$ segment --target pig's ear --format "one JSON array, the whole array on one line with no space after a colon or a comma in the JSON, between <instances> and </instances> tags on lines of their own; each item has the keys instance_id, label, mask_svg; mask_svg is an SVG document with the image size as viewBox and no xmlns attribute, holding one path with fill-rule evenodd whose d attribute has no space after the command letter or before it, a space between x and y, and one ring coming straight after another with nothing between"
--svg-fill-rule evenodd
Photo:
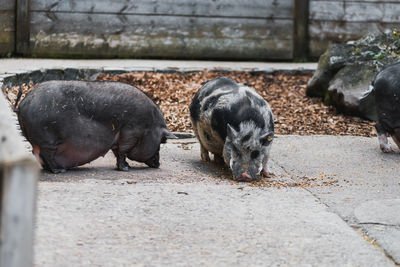
<instances>
[{"instance_id":1,"label":"pig's ear","mask_svg":"<svg viewBox=\"0 0 400 267\"><path fill-rule=\"evenodd\" d=\"M265 146L269 145L272 141L274 137L274 134L272 133L268 133L264 134L262 137L261 135L260 141L263 146Z\"/></svg>"},{"instance_id":2,"label":"pig's ear","mask_svg":"<svg viewBox=\"0 0 400 267\"><path fill-rule=\"evenodd\" d=\"M227 136L231 138L232 139L234 139L237 135L237 134L236 130L232 127L231 126L230 124L227 124Z\"/></svg>"},{"instance_id":3,"label":"pig's ear","mask_svg":"<svg viewBox=\"0 0 400 267\"><path fill-rule=\"evenodd\" d=\"M161 142L162 143L166 143L166 140L169 139L178 139L178 137L177 137L173 134L167 130L164 130L163 132L163 136Z\"/></svg>"}]
</instances>

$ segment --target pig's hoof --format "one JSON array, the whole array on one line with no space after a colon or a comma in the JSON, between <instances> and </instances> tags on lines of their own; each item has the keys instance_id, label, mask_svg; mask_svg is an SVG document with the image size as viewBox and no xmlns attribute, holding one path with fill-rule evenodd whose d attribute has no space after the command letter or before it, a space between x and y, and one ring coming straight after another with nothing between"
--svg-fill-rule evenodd
<instances>
[{"instance_id":1,"label":"pig's hoof","mask_svg":"<svg viewBox=\"0 0 400 267\"><path fill-rule=\"evenodd\" d=\"M267 171L266 170L262 170L262 175L267 178L271 178L275 176L275 174Z\"/></svg>"},{"instance_id":2,"label":"pig's hoof","mask_svg":"<svg viewBox=\"0 0 400 267\"><path fill-rule=\"evenodd\" d=\"M61 173L65 173L66 171L66 169L62 169L64 168L60 169L51 169L50 171L55 174Z\"/></svg>"},{"instance_id":3,"label":"pig's hoof","mask_svg":"<svg viewBox=\"0 0 400 267\"><path fill-rule=\"evenodd\" d=\"M130 167L127 163L126 165L119 165L118 168L119 171L129 171Z\"/></svg>"},{"instance_id":4,"label":"pig's hoof","mask_svg":"<svg viewBox=\"0 0 400 267\"><path fill-rule=\"evenodd\" d=\"M160 164L159 162L146 162L145 164L151 168L159 168Z\"/></svg>"},{"instance_id":5,"label":"pig's hoof","mask_svg":"<svg viewBox=\"0 0 400 267\"><path fill-rule=\"evenodd\" d=\"M394 152L394 150L389 146L391 145L381 145L380 148L382 152L387 153L393 154Z\"/></svg>"}]
</instances>

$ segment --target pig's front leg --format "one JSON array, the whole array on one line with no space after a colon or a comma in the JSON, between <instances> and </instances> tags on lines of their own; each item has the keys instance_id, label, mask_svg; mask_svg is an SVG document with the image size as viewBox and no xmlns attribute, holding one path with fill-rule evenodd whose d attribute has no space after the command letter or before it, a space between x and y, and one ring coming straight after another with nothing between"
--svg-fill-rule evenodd
<instances>
[{"instance_id":1,"label":"pig's front leg","mask_svg":"<svg viewBox=\"0 0 400 267\"><path fill-rule=\"evenodd\" d=\"M117 136L118 139L112 148L112 150L117 160L117 166L118 170L123 171L127 171L131 168L130 167L126 160L127 155L132 148L137 144L138 140L137 138L131 137L130 137L128 132L123 132L121 131Z\"/></svg>"},{"instance_id":2,"label":"pig's front leg","mask_svg":"<svg viewBox=\"0 0 400 267\"><path fill-rule=\"evenodd\" d=\"M261 172L262 175L267 178L271 178L275 176L275 174L271 172L269 172L267 164L268 163L268 159L267 161L264 161L263 166L263 168Z\"/></svg>"},{"instance_id":3,"label":"pig's front leg","mask_svg":"<svg viewBox=\"0 0 400 267\"><path fill-rule=\"evenodd\" d=\"M41 147L40 150L39 155L43 162L43 168L46 170L50 171L55 174L59 173L63 173L66 172L66 169L58 164L55 159L56 151L57 153L57 148L45 148Z\"/></svg>"},{"instance_id":4,"label":"pig's front leg","mask_svg":"<svg viewBox=\"0 0 400 267\"><path fill-rule=\"evenodd\" d=\"M114 148L116 149L112 149L113 152L116 157L117 161L117 169L121 171L128 171L130 168L129 164L126 161L126 153L121 153L118 148Z\"/></svg>"},{"instance_id":5,"label":"pig's front leg","mask_svg":"<svg viewBox=\"0 0 400 267\"><path fill-rule=\"evenodd\" d=\"M394 153L394 151L389 144L386 132L381 125L377 122L375 127L377 131L380 148L382 152L387 153Z\"/></svg>"},{"instance_id":6,"label":"pig's front leg","mask_svg":"<svg viewBox=\"0 0 400 267\"><path fill-rule=\"evenodd\" d=\"M201 159L206 162L210 162L210 159L208 150L206 150L206 149L200 142L201 150Z\"/></svg>"}]
</instances>

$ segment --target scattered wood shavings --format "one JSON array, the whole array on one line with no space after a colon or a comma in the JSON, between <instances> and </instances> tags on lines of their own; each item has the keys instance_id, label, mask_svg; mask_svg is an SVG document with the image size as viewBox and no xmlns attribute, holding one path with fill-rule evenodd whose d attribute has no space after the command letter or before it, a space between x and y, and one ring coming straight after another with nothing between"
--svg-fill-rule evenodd
<instances>
[{"instance_id":1,"label":"scattered wood shavings","mask_svg":"<svg viewBox=\"0 0 400 267\"><path fill-rule=\"evenodd\" d=\"M97 80L106 80L119 81L131 84L143 90L160 108L166 118L168 129L175 132L192 132L189 111L189 106L194 95L204 82L222 76L226 76L252 87L263 97L268 101L274 114L276 134L317 135L344 135L367 136L376 136L373 122L356 117L339 114L334 107L325 106L319 98L310 98L305 95L307 81L311 78L312 73L305 74L281 73L265 73L204 71L202 72L176 73L144 72L134 72L117 75L101 74ZM6 97L13 105L20 87L3 88ZM22 84L24 96L35 84Z\"/></svg>"},{"instance_id":2,"label":"scattered wood shavings","mask_svg":"<svg viewBox=\"0 0 400 267\"><path fill-rule=\"evenodd\" d=\"M272 73L228 72L210 71L203 72L173 73L137 72L115 75L103 74L98 77L99 80L109 80L126 82L140 88L156 102L160 107L165 116L170 131L192 131L189 112L189 106L193 97L204 82L222 76L230 77L238 82L251 86L263 97L268 101L274 114L276 134L314 135L318 134L327 135L342 135L375 136L374 123L357 117L343 115L338 113L334 107L325 106L319 98L310 98L305 95L306 85L312 74Z\"/></svg>"},{"instance_id":3,"label":"scattered wood shavings","mask_svg":"<svg viewBox=\"0 0 400 267\"><path fill-rule=\"evenodd\" d=\"M305 176L299 177L291 177L291 181L284 181L267 178L263 178L247 183L251 187L270 187L279 188L296 187L307 188L311 187L334 186L338 186L338 179L332 176L328 176L324 174L321 174L317 177L309 177Z\"/></svg>"}]
</instances>

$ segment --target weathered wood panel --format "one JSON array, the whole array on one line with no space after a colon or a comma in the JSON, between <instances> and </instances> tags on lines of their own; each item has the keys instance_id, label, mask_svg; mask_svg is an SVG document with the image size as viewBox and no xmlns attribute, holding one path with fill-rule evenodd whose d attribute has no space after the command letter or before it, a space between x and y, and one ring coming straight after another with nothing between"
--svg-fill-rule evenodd
<instances>
[{"instance_id":1,"label":"weathered wood panel","mask_svg":"<svg viewBox=\"0 0 400 267\"><path fill-rule=\"evenodd\" d=\"M310 20L322 20L354 22L363 22L368 21L372 22L376 21L383 22L400 22L400 1L396 2L377 1L373 2L353 1L317 1L311 1L310 12Z\"/></svg>"},{"instance_id":2,"label":"weathered wood panel","mask_svg":"<svg viewBox=\"0 0 400 267\"><path fill-rule=\"evenodd\" d=\"M14 10L15 6L15 0L1 0L0 3L0 11L5 11L5 10L9 11L10 10Z\"/></svg>"},{"instance_id":3,"label":"weathered wood panel","mask_svg":"<svg viewBox=\"0 0 400 267\"><path fill-rule=\"evenodd\" d=\"M294 0L293 25L294 23L293 32L293 59L298 61L299 60L304 60L308 58L308 31L309 9L309 0Z\"/></svg>"},{"instance_id":4,"label":"weathered wood panel","mask_svg":"<svg viewBox=\"0 0 400 267\"><path fill-rule=\"evenodd\" d=\"M0 56L6 55L9 53L13 52L15 44L15 0L0 0Z\"/></svg>"},{"instance_id":5,"label":"weathered wood panel","mask_svg":"<svg viewBox=\"0 0 400 267\"><path fill-rule=\"evenodd\" d=\"M38 175L38 165L33 159L33 157L25 147L22 136L17 129L15 116L10 107L1 90L0 91L0 137L1 141L0 150L0 266L15 267L28 266L32 266L33 260L33 232L36 197L36 187ZM0 89L2 86L2 81L0 81Z\"/></svg>"},{"instance_id":6,"label":"weathered wood panel","mask_svg":"<svg viewBox=\"0 0 400 267\"><path fill-rule=\"evenodd\" d=\"M0 266L15 267L32 266L33 262L33 230L35 213L36 195L36 186L38 173L37 166L33 161L26 160L3 166L0 165L0 180L2 192L1 193L1 205L0 222L1 226L0 233L1 240L0 249Z\"/></svg>"},{"instance_id":7,"label":"weathered wood panel","mask_svg":"<svg viewBox=\"0 0 400 267\"><path fill-rule=\"evenodd\" d=\"M291 18L292 14L293 0L253 0L249 1L237 0L153 0L155 1L141 0L80 0L31 0L32 11L61 12L67 12L120 14L176 15L218 17L232 16L236 17L267 18Z\"/></svg>"},{"instance_id":8,"label":"weathered wood panel","mask_svg":"<svg viewBox=\"0 0 400 267\"><path fill-rule=\"evenodd\" d=\"M103 14L54 12L50 14L43 12L31 12L31 42L32 54L41 55L52 53L72 55L76 54L130 57L162 57L185 58L277 59L292 59L292 35L293 21L289 19L265 19L251 18L210 17L139 15Z\"/></svg>"},{"instance_id":9,"label":"weathered wood panel","mask_svg":"<svg viewBox=\"0 0 400 267\"><path fill-rule=\"evenodd\" d=\"M19 55L27 55L31 52L29 51L30 37L30 0L16 0L16 19L15 28L16 32L15 39L16 45L15 52Z\"/></svg>"},{"instance_id":10,"label":"weathered wood panel","mask_svg":"<svg viewBox=\"0 0 400 267\"><path fill-rule=\"evenodd\" d=\"M364 1L338 0L334 1L322 0L310 0L310 7L309 32L310 39L309 48L310 46L311 56L316 57L323 53L330 44L336 43L340 43L361 38L365 34L373 32L382 32L396 28L400 28L400 1Z\"/></svg>"}]
</instances>

